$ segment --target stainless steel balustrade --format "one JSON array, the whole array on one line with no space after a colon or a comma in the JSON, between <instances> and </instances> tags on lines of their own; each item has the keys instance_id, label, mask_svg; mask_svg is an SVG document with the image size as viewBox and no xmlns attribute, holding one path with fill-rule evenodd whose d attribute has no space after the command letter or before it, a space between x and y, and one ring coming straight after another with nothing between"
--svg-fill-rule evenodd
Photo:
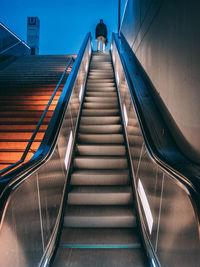
<instances>
[{"instance_id":1,"label":"stainless steel balustrade","mask_svg":"<svg viewBox=\"0 0 200 267\"><path fill-rule=\"evenodd\" d=\"M125 60L122 64L123 57L120 54L120 41L116 35L113 35L112 44L112 57L120 98L121 105L126 131L127 139L131 161L133 176L133 182L136 192L136 196L138 204L138 208L141 225L147 249L152 262L152 266L177 267L200 266L199 228L198 217L199 210L194 210L196 206L192 199L190 191L183 182L178 181L172 174L169 174L158 165L149 153L148 143L144 141L145 136L141 132L141 118L136 115L135 109L132 97L130 82L129 77L134 74L125 72Z\"/></svg>"},{"instance_id":2,"label":"stainless steel balustrade","mask_svg":"<svg viewBox=\"0 0 200 267\"><path fill-rule=\"evenodd\" d=\"M68 78L63 90L55 111L40 147L28 165L28 170L21 168L19 173L15 173L14 177L7 177L7 179L1 180L1 187L2 189L0 197L1 204L0 208L1 214L0 242L1 266L13 266L17 267L34 266L47 266L49 258L55 245L57 233L59 226L63 200L69 168L70 157L71 157L77 121L78 121L83 92L87 75L91 52L91 34L88 32Z\"/></svg>"}]
</instances>

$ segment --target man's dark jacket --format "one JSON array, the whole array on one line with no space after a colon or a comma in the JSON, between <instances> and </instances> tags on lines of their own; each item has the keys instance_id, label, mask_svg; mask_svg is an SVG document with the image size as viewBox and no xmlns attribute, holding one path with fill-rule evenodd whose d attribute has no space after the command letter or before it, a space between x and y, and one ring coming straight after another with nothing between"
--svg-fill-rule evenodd
<instances>
[{"instance_id":1,"label":"man's dark jacket","mask_svg":"<svg viewBox=\"0 0 200 267\"><path fill-rule=\"evenodd\" d=\"M102 37L107 38L107 29L105 24L103 23L99 23L96 27L96 32L95 36L96 40L99 36L104 36Z\"/></svg>"}]
</instances>

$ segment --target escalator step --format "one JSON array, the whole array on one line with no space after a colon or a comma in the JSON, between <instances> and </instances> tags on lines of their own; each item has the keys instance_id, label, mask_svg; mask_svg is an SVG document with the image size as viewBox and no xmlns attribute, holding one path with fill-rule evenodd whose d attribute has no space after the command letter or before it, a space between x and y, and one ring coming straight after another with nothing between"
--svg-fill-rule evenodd
<instances>
[{"instance_id":1,"label":"escalator step","mask_svg":"<svg viewBox=\"0 0 200 267\"><path fill-rule=\"evenodd\" d=\"M101 156L76 156L74 159L74 166L75 168L86 169L99 169L100 172L100 169L125 169L128 167L127 158L125 157L121 157Z\"/></svg>"},{"instance_id":2,"label":"escalator step","mask_svg":"<svg viewBox=\"0 0 200 267\"><path fill-rule=\"evenodd\" d=\"M136 227L136 219L133 208L129 206L113 206L105 205L101 206L77 205L68 205L66 209L66 213L64 219L64 227L87 228L131 228Z\"/></svg>"},{"instance_id":3,"label":"escalator step","mask_svg":"<svg viewBox=\"0 0 200 267\"><path fill-rule=\"evenodd\" d=\"M131 188L128 186L73 186L68 195L68 204L71 205L128 205L132 204L132 195Z\"/></svg>"},{"instance_id":4,"label":"escalator step","mask_svg":"<svg viewBox=\"0 0 200 267\"><path fill-rule=\"evenodd\" d=\"M120 185L129 184L129 172L127 169L115 170L116 169L108 170L101 170L100 172L97 170L91 170L87 169L87 170L82 169L80 170L74 170L71 176L71 184L74 185Z\"/></svg>"},{"instance_id":5,"label":"escalator step","mask_svg":"<svg viewBox=\"0 0 200 267\"><path fill-rule=\"evenodd\" d=\"M99 144L104 144L102 143L109 144L124 144L124 139L122 134L84 134L80 133L78 136L78 141L81 143L90 144L94 143Z\"/></svg>"},{"instance_id":6,"label":"escalator step","mask_svg":"<svg viewBox=\"0 0 200 267\"><path fill-rule=\"evenodd\" d=\"M61 237L61 245L72 244L77 245L81 244L90 245L113 245L118 244L119 246L126 245L131 245L137 247L141 247L140 240L138 239L138 235L137 228L119 228L121 229L113 228L104 228L106 229L100 228L96 229L92 228L68 228L64 227Z\"/></svg>"},{"instance_id":7,"label":"escalator step","mask_svg":"<svg viewBox=\"0 0 200 267\"><path fill-rule=\"evenodd\" d=\"M57 256L52 266L55 267L63 267L67 266L74 267L86 267L90 266L101 267L115 266L119 267L130 266L141 267L146 266L144 253L143 253L142 249L114 249L84 249L58 248Z\"/></svg>"}]
</instances>

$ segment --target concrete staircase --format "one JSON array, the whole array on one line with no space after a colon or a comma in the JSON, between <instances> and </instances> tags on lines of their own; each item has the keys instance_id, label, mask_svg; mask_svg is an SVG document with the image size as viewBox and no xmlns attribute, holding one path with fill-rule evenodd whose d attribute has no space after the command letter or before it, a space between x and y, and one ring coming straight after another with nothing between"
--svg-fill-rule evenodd
<instances>
[{"instance_id":1,"label":"concrete staircase","mask_svg":"<svg viewBox=\"0 0 200 267\"><path fill-rule=\"evenodd\" d=\"M68 266L72 267L79 266L94 266L98 267L107 266L145 266L145 262L136 222L132 189L130 185L130 177L126 150L122 128L121 117L110 53L103 54L93 53L89 73L86 90L80 122L75 157L73 161L73 169L71 175L71 184L64 219L64 224L62 232L61 239L53 266Z\"/></svg>"},{"instance_id":2,"label":"concrete staircase","mask_svg":"<svg viewBox=\"0 0 200 267\"><path fill-rule=\"evenodd\" d=\"M0 170L16 162L20 159L45 108L62 74L65 69L70 58L70 56L25 56L20 58L5 68L0 71ZM32 146L30 151L27 156L26 161L30 159L38 148L46 130L62 90L64 84L70 71L70 68L60 87L49 109Z\"/></svg>"}]
</instances>

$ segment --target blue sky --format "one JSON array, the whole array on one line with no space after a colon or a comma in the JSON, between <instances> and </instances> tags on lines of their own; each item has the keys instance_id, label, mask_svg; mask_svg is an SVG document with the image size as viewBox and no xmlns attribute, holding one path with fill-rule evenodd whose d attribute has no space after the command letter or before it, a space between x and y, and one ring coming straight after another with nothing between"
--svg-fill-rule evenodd
<instances>
[{"instance_id":1,"label":"blue sky","mask_svg":"<svg viewBox=\"0 0 200 267\"><path fill-rule=\"evenodd\" d=\"M1 0L0 15L0 21L12 31L20 38L25 41L26 41L27 16L38 16L40 20L40 54L77 54L86 33L92 31L94 49L96 49L96 44L94 37L96 24L98 23L100 18L102 18L107 26L109 40L112 32L117 32L118 26L118 0L42 0ZM123 7L125 6L126 0L121 0L122 12L123 14Z\"/></svg>"}]
</instances>

